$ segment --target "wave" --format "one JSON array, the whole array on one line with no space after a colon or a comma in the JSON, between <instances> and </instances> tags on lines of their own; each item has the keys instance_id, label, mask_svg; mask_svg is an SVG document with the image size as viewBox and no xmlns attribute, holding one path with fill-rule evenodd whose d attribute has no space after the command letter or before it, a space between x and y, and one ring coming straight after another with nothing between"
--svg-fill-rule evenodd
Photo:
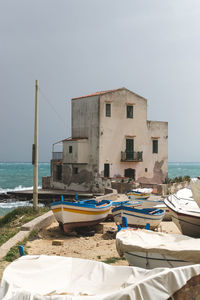
<instances>
[{"instance_id":1,"label":"wave","mask_svg":"<svg viewBox=\"0 0 200 300\"><path fill-rule=\"evenodd\" d=\"M15 192L20 191L33 190L33 186L31 187L24 187L20 185L14 188L15 189L10 189L8 188L4 189L0 187L0 194L7 194L9 192ZM38 189L42 188L40 187L42 186L38 186Z\"/></svg>"},{"instance_id":2,"label":"wave","mask_svg":"<svg viewBox=\"0 0 200 300\"><path fill-rule=\"evenodd\" d=\"M0 208L3 209L10 209L14 208L12 209L19 207L29 206L33 206L33 203L29 201L17 201L17 202L12 200L12 201L7 200L7 202L0 203ZM45 205L40 203L39 202L38 206L42 207Z\"/></svg>"}]
</instances>

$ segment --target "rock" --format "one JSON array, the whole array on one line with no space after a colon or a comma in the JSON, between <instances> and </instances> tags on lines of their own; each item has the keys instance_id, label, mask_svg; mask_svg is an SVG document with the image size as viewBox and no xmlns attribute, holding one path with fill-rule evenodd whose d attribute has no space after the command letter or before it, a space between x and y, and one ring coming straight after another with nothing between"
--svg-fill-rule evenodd
<instances>
[{"instance_id":1,"label":"rock","mask_svg":"<svg viewBox=\"0 0 200 300\"><path fill-rule=\"evenodd\" d=\"M53 240L52 243L52 245L58 246L62 246L63 245L63 241L61 240Z\"/></svg>"},{"instance_id":2,"label":"rock","mask_svg":"<svg viewBox=\"0 0 200 300\"><path fill-rule=\"evenodd\" d=\"M98 224L94 226L94 229L96 233L100 233L103 234L104 232L104 225L102 224Z\"/></svg>"}]
</instances>

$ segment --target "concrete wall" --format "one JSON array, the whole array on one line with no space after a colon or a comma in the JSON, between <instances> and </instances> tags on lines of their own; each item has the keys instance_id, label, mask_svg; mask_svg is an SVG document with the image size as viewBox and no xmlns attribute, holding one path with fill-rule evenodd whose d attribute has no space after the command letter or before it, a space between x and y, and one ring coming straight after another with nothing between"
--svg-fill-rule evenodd
<instances>
[{"instance_id":1,"label":"concrete wall","mask_svg":"<svg viewBox=\"0 0 200 300\"><path fill-rule=\"evenodd\" d=\"M72 138L88 138L88 147L89 151L88 156L88 165L92 168L94 172L98 172L99 152L99 145L98 141L99 137L99 99L98 95L93 97L90 97L78 99L72 99Z\"/></svg>"},{"instance_id":2,"label":"concrete wall","mask_svg":"<svg viewBox=\"0 0 200 300\"><path fill-rule=\"evenodd\" d=\"M70 163L75 164L73 163L80 164L88 164L89 162L89 154L88 139L80 139L76 140L67 140L63 141L63 163ZM69 149L70 145L72 147L72 151L70 154Z\"/></svg>"}]
</instances>

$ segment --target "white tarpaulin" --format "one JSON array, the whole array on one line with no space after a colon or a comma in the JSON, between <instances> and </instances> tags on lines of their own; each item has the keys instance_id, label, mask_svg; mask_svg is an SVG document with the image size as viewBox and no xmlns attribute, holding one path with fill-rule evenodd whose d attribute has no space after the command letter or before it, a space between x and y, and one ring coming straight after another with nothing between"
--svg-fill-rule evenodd
<instances>
[{"instance_id":1,"label":"white tarpaulin","mask_svg":"<svg viewBox=\"0 0 200 300\"><path fill-rule=\"evenodd\" d=\"M149 270L133 267L123 266L112 266L99 262L75 258L51 256L40 255L42 256L24 256L13 262L4 270L0 293L0 300L17 300L21 299L26 300L88 300L122 300L126 299L133 300L147 300L151 299L155 300L168 299L173 293L181 288L190 278L200 274L200 265L194 265L176 268L172 269L164 268Z\"/></svg>"},{"instance_id":2,"label":"white tarpaulin","mask_svg":"<svg viewBox=\"0 0 200 300\"><path fill-rule=\"evenodd\" d=\"M116 239L116 247L119 254L121 257L126 252L148 252L158 253L171 256L177 259L179 259L193 263L200 263L200 239L199 239L177 234L168 234L146 230L139 229L137 230L129 229L119 231L117 234Z\"/></svg>"},{"instance_id":3,"label":"white tarpaulin","mask_svg":"<svg viewBox=\"0 0 200 300\"><path fill-rule=\"evenodd\" d=\"M200 207L200 179L196 178L197 179L192 179L190 182L190 186L192 191L193 197L199 207Z\"/></svg>"}]
</instances>

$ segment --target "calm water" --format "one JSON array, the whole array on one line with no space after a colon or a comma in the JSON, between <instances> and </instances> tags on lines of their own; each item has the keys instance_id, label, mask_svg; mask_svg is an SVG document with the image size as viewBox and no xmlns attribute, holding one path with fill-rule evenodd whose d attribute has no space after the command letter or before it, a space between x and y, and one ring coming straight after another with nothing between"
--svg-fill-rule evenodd
<instances>
[{"instance_id":1,"label":"calm water","mask_svg":"<svg viewBox=\"0 0 200 300\"><path fill-rule=\"evenodd\" d=\"M31 163L0 163L0 193L4 193L9 191L30 189L33 185L33 167ZM179 176L185 176L187 175L193 178L199 176L200 176L200 163L182 163L174 162L168 164L168 177L171 178ZM50 176L50 163L39 163L38 168L38 184L41 188L42 180L42 176ZM8 210L12 210L16 203L16 202L7 203L0 203L0 216L5 214Z\"/></svg>"}]
</instances>

